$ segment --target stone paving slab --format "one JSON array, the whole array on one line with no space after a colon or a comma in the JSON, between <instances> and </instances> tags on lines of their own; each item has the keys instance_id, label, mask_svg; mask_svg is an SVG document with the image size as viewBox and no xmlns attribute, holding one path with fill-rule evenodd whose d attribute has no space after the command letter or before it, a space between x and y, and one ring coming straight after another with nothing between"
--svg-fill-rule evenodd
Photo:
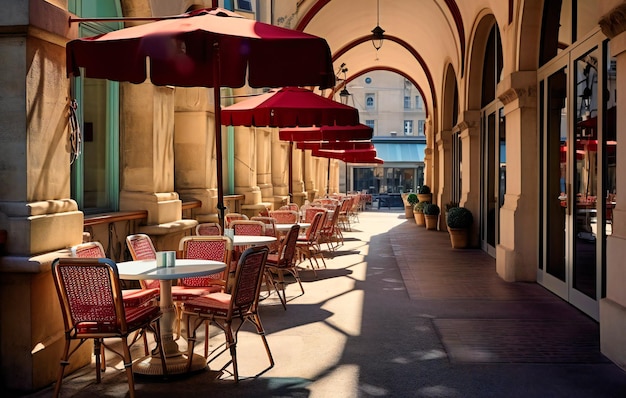
<instances>
[{"instance_id":1,"label":"stone paving slab","mask_svg":"<svg viewBox=\"0 0 626 398\"><path fill-rule=\"evenodd\" d=\"M182 396L344 398L378 397L521 398L547 397L580 398L625 398L626 372L601 357L598 347L598 324L535 283L508 284L496 276L494 259L479 250L452 250L446 232L427 231L404 217L404 212L370 210L362 213L350 232L344 233L347 242L335 253L326 257L328 269L302 272L305 294L301 296L297 283L287 285L288 304L285 312L274 294L261 302L260 314L276 364L270 370L260 340L249 327L242 330L237 347L241 381L235 384L227 371L219 372L228 354L210 363L210 369L186 376L161 380L136 377L137 397L166 398ZM64 378L63 397L83 398L128 396L128 387L120 364L110 355L102 383L95 385L93 364ZM214 348L224 341L220 331L212 326L210 343ZM31 398L50 397L51 388L27 395ZM196 352L202 353L202 344L198 344ZM184 350L185 342L181 339L179 343Z\"/></svg>"}]
</instances>

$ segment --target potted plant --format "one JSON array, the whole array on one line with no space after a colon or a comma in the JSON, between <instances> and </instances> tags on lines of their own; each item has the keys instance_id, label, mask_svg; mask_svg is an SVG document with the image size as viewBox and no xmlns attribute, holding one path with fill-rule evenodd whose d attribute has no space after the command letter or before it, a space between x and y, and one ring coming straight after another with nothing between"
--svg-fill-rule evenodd
<instances>
[{"instance_id":1,"label":"potted plant","mask_svg":"<svg viewBox=\"0 0 626 398\"><path fill-rule=\"evenodd\" d=\"M432 202L432 195L430 187L427 185L422 185L418 190L418 194L417 194L419 202Z\"/></svg>"},{"instance_id":2,"label":"potted plant","mask_svg":"<svg viewBox=\"0 0 626 398\"><path fill-rule=\"evenodd\" d=\"M470 210L464 207L453 207L448 211L447 224L452 246L454 248L463 248L468 247L469 229L473 222L473 217Z\"/></svg>"},{"instance_id":3,"label":"potted plant","mask_svg":"<svg viewBox=\"0 0 626 398\"><path fill-rule=\"evenodd\" d=\"M445 215L444 221L447 228L447 219L449 210L454 207L458 207L458 202L451 202L453 201L446 203L444 207L445 209Z\"/></svg>"},{"instance_id":4,"label":"potted plant","mask_svg":"<svg viewBox=\"0 0 626 398\"><path fill-rule=\"evenodd\" d=\"M440 207L436 204L432 203L427 203L424 207L423 211L425 220L425 225L427 230L436 230L437 228L440 211Z\"/></svg>"},{"instance_id":5,"label":"potted plant","mask_svg":"<svg viewBox=\"0 0 626 398\"><path fill-rule=\"evenodd\" d=\"M416 203L413 209L413 213L415 221L417 225L425 225L425 220L423 211L425 206L428 203L419 201L420 202Z\"/></svg>"},{"instance_id":6,"label":"potted plant","mask_svg":"<svg viewBox=\"0 0 626 398\"><path fill-rule=\"evenodd\" d=\"M405 206L405 217L408 218L413 218L413 209L415 205L419 202L417 195L415 193L411 193L407 195L406 200L407 204Z\"/></svg>"}]
</instances>

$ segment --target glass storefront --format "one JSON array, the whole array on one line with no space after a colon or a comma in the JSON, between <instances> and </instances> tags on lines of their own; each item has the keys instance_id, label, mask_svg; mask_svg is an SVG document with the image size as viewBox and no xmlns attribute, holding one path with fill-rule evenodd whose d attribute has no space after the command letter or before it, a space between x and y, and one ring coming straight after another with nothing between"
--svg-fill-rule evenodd
<instances>
[{"instance_id":1,"label":"glass storefront","mask_svg":"<svg viewBox=\"0 0 626 398\"><path fill-rule=\"evenodd\" d=\"M418 187L424 183L424 178L423 165L416 168L399 168L380 166L375 167L353 167L352 177L353 177L351 190L373 194L397 194L409 192L416 192Z\"/></svg>"}]
</instances>

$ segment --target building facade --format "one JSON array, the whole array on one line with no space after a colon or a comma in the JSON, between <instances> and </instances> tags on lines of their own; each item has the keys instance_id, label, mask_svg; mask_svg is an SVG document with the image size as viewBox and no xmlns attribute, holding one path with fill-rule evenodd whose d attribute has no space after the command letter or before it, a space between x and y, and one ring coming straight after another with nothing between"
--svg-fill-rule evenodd
<instances>
[{"instance_id":1,"label":"building facade","mask_svg":"<svg viewBox=\"0 0 626 398\"><path fill-rule=\"evenodd\" d=\"M411 82L419 90L425 114L424 182L432 188L436 203L458 202L473 212L472 245L495 256L498 275L506 281L537 282L599 322L602 354L626 369L626 229L626 215L620 195L626 188L626 176L622 176L626 154L619 144L626 116L618 112L626 64L626 3L620 0L526 0L422 1L398 0L377 2L373 0L306 0L273 2L225 1L214 2L253 18L324 37L330 45L335 65L349 65L348 87L356 94L359 80L378 70L392 72ZM0 355L3 388L33 390L53 383L63 342L62 324L50 273L50 262L84 239L85 232L103 243L112 259L124 258L123 236L130 231L150 233L159 249L169 249L198 222L217 217L213 114L211 89L180 88L68 78L65 69L65 44L72 39L122 27L120 22L68 23L69 16L94 17L166 16L213 5L214 1L122 0L99 1L59 0L4 1L0 24L0 115L0 138L4 155L0 162L0 231L1 246ZM274 129L223 128L225 184L229 207L253 214L260 209L281 204L288 198L288 143L280 142ZM340 165L297 150L293 155L294 200L301 202L329 191L339 191ZM223 88L224 105L256 90ZM381 48L372 46L372 28L378 21L385 30ZM86 346L74 367L89 363L91 352ZM392 127L398 135L410 130L402 118L402 127Z\"/></svg>"}]
</instances>

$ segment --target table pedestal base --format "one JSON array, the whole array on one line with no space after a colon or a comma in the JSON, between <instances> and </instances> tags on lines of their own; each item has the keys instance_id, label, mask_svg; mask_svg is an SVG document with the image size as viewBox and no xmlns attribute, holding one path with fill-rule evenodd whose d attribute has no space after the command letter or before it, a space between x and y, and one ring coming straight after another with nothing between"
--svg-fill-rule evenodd
<instances>
[{"instance_id":1,"label":"table pedestal base","mask_svg":"<svg viewBox=\"0 0 626 398\"><path fill-rule=\"evenodd\" d=\"M186 353L172 357L167 357L166 360L168 375L177 375L201 370L206 368L207 364L206 359L201 355L193 354L191 369L188 370L188 357ZM133 371L137 374L149 376L163 376L163 371L160 357L157 355L154 356L150 355L137 360L133 365Z\"/></svg>"}]
</instances>

